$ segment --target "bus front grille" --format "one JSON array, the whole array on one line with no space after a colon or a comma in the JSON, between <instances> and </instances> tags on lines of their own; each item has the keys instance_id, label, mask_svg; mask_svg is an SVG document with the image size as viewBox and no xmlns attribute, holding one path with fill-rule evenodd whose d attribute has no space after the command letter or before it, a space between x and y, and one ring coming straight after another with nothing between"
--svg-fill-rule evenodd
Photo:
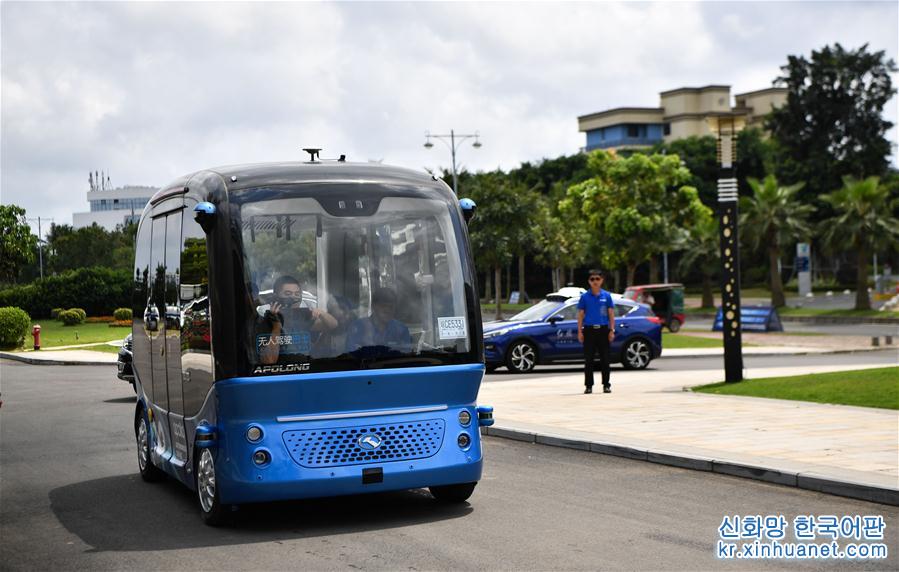
<instances>
[{"instance_id":1,"label":"bus front grille","mask_svg":"<svg viewBox=\"0 0 899 572\"><path fill-rule=\"evenodd\" d=\"M412 422L371 425L302 431L287 431L283 433L283 440L294 461L303 467L313 468L418 459L433 456L441 447L445 429L445 422L439 419ZM360 445L361 440L366 440L367 449ZM380 443L372 448L374 442Z\"/></svg>"}]
</instances>

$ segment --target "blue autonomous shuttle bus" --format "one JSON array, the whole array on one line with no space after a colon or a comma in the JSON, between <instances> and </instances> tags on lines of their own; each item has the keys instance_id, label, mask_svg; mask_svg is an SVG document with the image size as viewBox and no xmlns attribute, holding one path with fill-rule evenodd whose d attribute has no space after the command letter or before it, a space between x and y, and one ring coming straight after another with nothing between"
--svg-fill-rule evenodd
<instances>
[{"instance_id":1,"label":"blue autonomous shuttle bus","mask_svg":"<svg viewBox=\"0 0 899 572\"><path fill-rule=\"evenodd\" d=\"M168 474L197 492L202 516L211 526L225 522L233 507L246 503L427 487L438 501L465 502L483 472L479 425L492 425L492 409L475 405L484 370L481 318L466 224L475 207L469 200L458 201L446 183L425 174L379 165L314 160L309 162L239 166L202 171L180 178L157 192L143 212L137 233L134 282L133 366L138 397L134 423L142 479L153 482Z\"/></svg>"}]
</instances>

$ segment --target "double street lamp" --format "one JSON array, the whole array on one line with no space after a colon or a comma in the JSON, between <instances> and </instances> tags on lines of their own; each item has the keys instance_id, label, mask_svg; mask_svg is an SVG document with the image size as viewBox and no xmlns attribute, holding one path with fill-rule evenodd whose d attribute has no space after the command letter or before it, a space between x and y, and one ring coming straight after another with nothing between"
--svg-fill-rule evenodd
<instances>
[{"instance_id":1,"label":"double street lamp","mask_svg":"<svg viewBox=\"0 0 899 572\"><path fill-rule=\"evenodd\" d=\"M459 145L468 139L474 138L474 143L471 145L476 149L481 148L478 131L472 134L456 134L451 129L449 134L432 134L426 131L426 141L423 146L428 149L434 146L430 138L438 139L448 146L451 152L452 158L453 192L458 196L458 186L456 166L456 152Z\"/></svg>"},{"instance_id":2,"label":"double street lamp","mask_svg":"<svg viewBox=\"0 0 899 572\"><path fill-rule=\"evenodd\" d=\"M719 175L717 183L718 193L720 242L722 315L725 375L726 382L740 382L743 378L742 341L741 332L739 240L738 231L738 185L736 175L736 135L745 126L745 118L741 115L730 113L723 113L708 118L709 126L717 140L717 155L719 166Z\"/></svg>"}]
</instances>

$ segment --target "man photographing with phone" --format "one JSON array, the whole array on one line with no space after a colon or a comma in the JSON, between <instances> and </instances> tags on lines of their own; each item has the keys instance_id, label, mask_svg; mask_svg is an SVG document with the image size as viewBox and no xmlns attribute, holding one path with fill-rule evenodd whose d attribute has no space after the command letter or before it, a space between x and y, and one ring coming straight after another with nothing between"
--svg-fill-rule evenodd
<instances>
[{"instance_id":1,"label":"man photographing with phone","mask_svg":"<svg viewBox=\"0 0 899 572\"><path fill-rule=\"evenodd\" d=\"M590 270L588 277L590 289L581 295L578 304L578 339L583 345L584 350L585 394L591 394L594 382L593 371L595 354L598 349L602 367L602 373L603 393L611 393L609 355L609 347L614 338L614 304L610 293L601 289L604 279L602 270Z\"/></svg>"},{"instance_id":2,"label":"man photographing with phone","mask_svg":"<svg viewBox=\"0 0 899 572\"><path fill-rule=\"evenodd\" d=\"M257 346L261 364L276 364L280 355L292 354L311 355L312 349L312 332L330 331L338 326L337 320L326 311L316 308L309 308L302 298L302 285L296 278L286 275L278 278L273 285L274 298L264 316L271 329L269 335L257 336Z\"/></svg>"}]
</instances>

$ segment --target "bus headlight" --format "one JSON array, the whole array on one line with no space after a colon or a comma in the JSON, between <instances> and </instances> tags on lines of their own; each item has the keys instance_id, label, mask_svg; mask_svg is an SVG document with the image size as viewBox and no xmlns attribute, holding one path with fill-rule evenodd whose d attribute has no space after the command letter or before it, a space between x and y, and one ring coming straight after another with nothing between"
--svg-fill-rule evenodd
<instances>
[{"instance_id":1,"label":"bus headlight","mask_svg":"<svg viewBox=\"0 0 899 572\"><path fill-rule=\"evenodd\" d=\"M464 427L468 427L470 423L472 418L470 413L466 410L461 410L458 416L459 423Z\"/></svg>"},{"instance_id":2,"label":"bus headlight","mask_svg":"<svg viewBox=\"0 0 899 572\"><path fill-rule=\"evenodd\" d=\"M263 430L259 427L254 425L254 426L249 427L246 433L246 437L251 443L255 443L261 440L263 435Z\"/></svg>"},{"instance_id":3,"label":"bus headlight","mask_svg":"<svg viewBox=\"0 0 899 572\"><path fill-rule=\"evenodd\" d=\"M458 446L462 449L466 449L470 446L471 442L471 438L468 434L463 432L464 433L460 433L457 439Z\"/></svg>"}]
</instances>

